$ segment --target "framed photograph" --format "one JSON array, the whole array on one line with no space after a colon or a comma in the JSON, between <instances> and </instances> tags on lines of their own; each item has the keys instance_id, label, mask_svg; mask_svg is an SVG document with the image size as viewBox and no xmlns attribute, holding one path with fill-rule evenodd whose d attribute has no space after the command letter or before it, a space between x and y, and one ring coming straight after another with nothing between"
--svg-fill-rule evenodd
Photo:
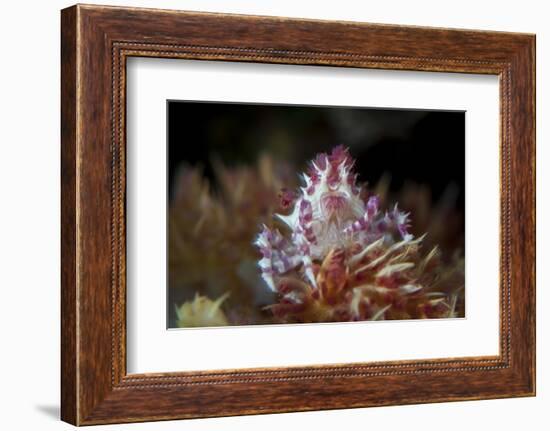
<instances>
[{"instance_id":1,"label":"framed photograph","mask_svg":"<svg viewBox=\"0 0 550 431\"><path fill-rule=\"evenodd\" d=\"M96 6L79 4L62 11L61 43L62 65L62 420L81 425L527 396L535 395L535 35Z\"/></svg>"}]
</instances>

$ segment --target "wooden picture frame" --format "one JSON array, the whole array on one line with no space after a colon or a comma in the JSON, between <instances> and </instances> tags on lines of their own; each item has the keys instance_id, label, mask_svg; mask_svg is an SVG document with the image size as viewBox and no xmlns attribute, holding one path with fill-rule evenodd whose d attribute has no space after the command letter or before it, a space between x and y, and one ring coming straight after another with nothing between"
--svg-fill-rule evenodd
<instances>
[{"instance_id":1,"label":"wooden picture frame","mask_svg":"<svg viewBox=\"0 0 550 431\"><path fill-rule=\"evenodd\" d=\"M64 421L79 425L360 407L525 396L535 395L535 35L385 25L79 5L62 10L61 40L62 234L61 416ZM239 370L143 374L126 374L125 152L125 64L131 56L355 67L380 69L491 74L500 77L501 216L500 221L500 354L496 356Z\"/></svg>"}]
</instances>

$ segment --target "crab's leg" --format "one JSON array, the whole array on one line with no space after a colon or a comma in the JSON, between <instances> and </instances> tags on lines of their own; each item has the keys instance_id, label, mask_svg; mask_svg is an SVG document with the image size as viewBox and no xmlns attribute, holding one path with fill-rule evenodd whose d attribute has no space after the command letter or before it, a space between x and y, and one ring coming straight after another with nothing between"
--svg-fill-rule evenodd
<instances>
[{"instance_id":1,"label":"crab's leg","mask_svg":"<svg viewBox=\"0 0 550 431\"><path fill-rule=\"evenodd\" d=\"M299 210L298 225L294 234L294 241L298 249L298 253L302 262L304 273L309 282L316 288L317 286L313 269L313 263L311 257L311 250L310 245L316 243L316 238L312 228L313 214L311 203L305 199L299 201Z\"/></svg>"},{"instance_id":2,"label":"crab's leg","mask_svg":"<svg viewBox=\"0 0 550 431\"><path fill-rule=\"evenodd\" d=\"M344 229L344 233L349 234L353 234L358 232L367 231L371 230L372 222L379 211L379 200L378 196L371 196L367 202L365 206L365 210L364 215L356 220L350 225Z\"/></svg>"},{"instance_id":3,"label":"crab's leg","mask_svg":"<svg viewBox=\"0 0 550 431\"><path fill-rule=\"evenodd\" d=\"M396 228L403 240L408 241L412 240L414 238L412 234L410 234L408 230L410 227L409 213L399 211L397 203L396 203L392 211L388 214L387 218L394 224Z\"/></svg>"},{"instance_id":4,"label":"crab's leg","mask_svg":"<svg viewBox=\"0 0 550 431\"><path fill-rule=\"evenodd\" d=\"M313 270L313 263L311 257L310 245L305 235L301 233L297 233L295 236L295 240L298 247L298 251L300 259L303 265L304 274L313 287L317 288L317 284Z\"/></svg>"},{"instance_id":5,"label":"crab's leg","mask_svg":"<svg viewBox=\"0 0 550 431\"><path fill-rule=\"evenodd\" d=\"M278 230L272 230L264 225L254 244L258 247L263 257L259 262L262 277L271 290L278 291L275 280L275 277L285 273L299 265L301 260L294 249L286 239L282 236Z\"/></svg>"}]
</instances>

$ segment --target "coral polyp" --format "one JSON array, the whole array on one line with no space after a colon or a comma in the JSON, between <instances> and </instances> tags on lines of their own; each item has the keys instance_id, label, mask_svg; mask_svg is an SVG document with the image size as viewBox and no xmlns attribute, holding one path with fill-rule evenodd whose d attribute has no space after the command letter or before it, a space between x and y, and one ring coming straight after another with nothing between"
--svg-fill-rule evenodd
<instances>
[{"instance_id":1,"label":"coral polyp","mask_svg":"<svg viewBox=\"0 0 550 431\"><path fill-rule=\"evenodd\" d=\"M410 233L410 214L400 211L397 204L386 210L381 210L379 197L369 193L353 169L354 161L345 147L337 146L328 154L322 153L310 162L310 168L302 175L303 185L296 193L284 192L282 198L289 213L274 215L282 223L281 230L264 225L254 242L262 255L259 265L262 277L268 287L277 294L278 302L268 306L277 322L317 322L445 317L454 317L456 299L463 287L463 265L460 261L451 266L443 264L437 246L422 254L423 236L416 238Z\"/></svg>"},{"instance_id":2,"label":"coral polyp","mask_svg":"<svg viewBox=\"0 0 550 431\"><path fill-rule=\"evenodd\" d=\"M176 308L177 322L177 327L198 327L221 326L225 326L229 324L226 316L221 308L222 304L230 294L226 293L214 301L197 293L192 301L188 301Z\"/></svg>"}]
</instances>

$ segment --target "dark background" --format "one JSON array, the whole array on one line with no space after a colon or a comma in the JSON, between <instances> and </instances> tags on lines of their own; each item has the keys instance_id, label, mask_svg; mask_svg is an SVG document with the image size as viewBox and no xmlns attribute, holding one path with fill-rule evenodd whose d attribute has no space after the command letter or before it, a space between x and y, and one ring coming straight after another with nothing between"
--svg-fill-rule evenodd
<instances>
[{"instance_id":1,"label":"dark background","mask_svg":"<svg viewBox=\"0 0 550 431\"><path fill-rule=\"evenodd\" d=\"M301 173L317 152L328 151L339 143L349 147L360 180L374 185L384 173L391 176L390 190L398 191L407 180L429 186L432 192L432 200L436 203L449 185L458 189L456 210L464 214L465 142L465 113L461 112L312 106L190 102L182 101L168 101L168 169L169 194L175 173L182 162L203 167L206 176L212 178L211 159L215 156L227 165L254 164L259 155L266 152L276 158L291 162Z\"/></svg>"}]
</instances>

